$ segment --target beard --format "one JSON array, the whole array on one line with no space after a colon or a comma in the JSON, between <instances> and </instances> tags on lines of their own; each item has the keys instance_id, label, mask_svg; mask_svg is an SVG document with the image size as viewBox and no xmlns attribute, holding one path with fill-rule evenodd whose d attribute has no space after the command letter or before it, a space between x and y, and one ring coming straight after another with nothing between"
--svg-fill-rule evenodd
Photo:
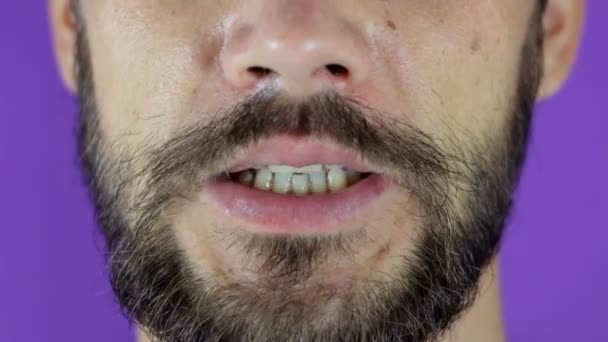
<instances>
[{"instance_id":1,"label":"beard","mask_svg":"<svg viewBox=\"0 0 608 342\"><path fill-rule=\"evenodd\" d=\"M129 151L105 139L100 127L90 55L83 21L79 20L76 57L80 108L79 148L85 179L96 207L96 215L107 243L109 269L113 290L126 315L154 338L164 342L233 341L436 341L475 300L480 276L497 251L524 158L535 97L541 76L541 31L539 14L534 16L522 53L519 79L503 132L498 139L471 138L442 147L433 137L405 121L393 120L339 94L325 93L294 103L277 93L265 92L244 99L212 120L181 129L163 143L149 142ZM176 240L171 217L239 148L281 134L324 138L356 151L368 160L389 170L397 186L412 194L420 209L421 228L410 252L403 251L400 264L384 282L360 282L339 290L318 283L301 288L329 258L350 255L358 244L365 244L365 227L353 235L317 236L259 236L248 234L224 236L242 252L259 261L257 273L265 276L257 283L219 281L210 274L201 275ZM329 321L317 304L337 299L340 304Z\"/></svg>"}]
</instances>

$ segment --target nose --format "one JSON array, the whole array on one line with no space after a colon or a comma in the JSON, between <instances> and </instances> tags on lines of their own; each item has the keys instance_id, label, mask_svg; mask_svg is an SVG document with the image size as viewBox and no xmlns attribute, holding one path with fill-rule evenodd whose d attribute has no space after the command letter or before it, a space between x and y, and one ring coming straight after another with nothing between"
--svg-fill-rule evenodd
<instances>
[{"instance_id":1,"label":"nose","mask_svg":"<svg viewBox=\"0 0 608 342\"><path fill-rule=\"evenodd\" d=\"M270 87L274 87L292 96L308 96L328 89L344 92L360 83L369 75L369 48L365 38L354 24L339 16L324 0L296 0L294 1L265 1L257 10L246 9L247 14L234 18L230 24L226 25L225 40L220 59L225 79L233 87L241 91ZM259 1L252 1L259 5Z\"/></svg>"}]
</instances>

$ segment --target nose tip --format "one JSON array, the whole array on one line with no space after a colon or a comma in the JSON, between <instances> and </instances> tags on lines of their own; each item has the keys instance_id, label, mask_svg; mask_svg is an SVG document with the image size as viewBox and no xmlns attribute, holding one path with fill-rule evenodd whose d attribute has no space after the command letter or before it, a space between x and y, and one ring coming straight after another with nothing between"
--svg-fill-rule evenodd
<instances>
[{"instance_id":1,"label":"nose tip","mask_svg":"<svg viewBox=\"0 0 608 342\"><path fill-rule=\"evenodd\" d=\"M308 24L268 23L256 26L251 25L235 24L230 29L220 59L224 75L229 84L239 90L247 90L262 87L276 87L290 95L297 96L305 96L329 89L343 92L365 79L368 71L367 49L363 40L353 29L349 29L345 23L341 28L335 21L328 20L323 23Z\"/></svg>"}]
</instances>

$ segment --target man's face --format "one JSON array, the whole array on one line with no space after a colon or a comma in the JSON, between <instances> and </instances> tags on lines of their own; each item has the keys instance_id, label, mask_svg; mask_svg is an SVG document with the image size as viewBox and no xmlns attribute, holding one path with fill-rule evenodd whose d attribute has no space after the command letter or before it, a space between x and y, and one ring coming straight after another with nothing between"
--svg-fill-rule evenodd
<instances>
[{"instance_id":1,"label":"man's face","mask_svg":"<svg viewBox=\"0 0 608 342\"><path fill-rule=\"evenodd\" d=\"M473 299L480 274L496 252L524 152L529 120L540 76L540 3L528 0L462 1L279 1L191 1L109 0L75 3L79 31L77 63L81 112L81 151L101 225L108 241L112 283L122 306L150 333L165 341L294 340L344 341L391 340L423 341L438 338Z\"/></svg>"}]
</instances>

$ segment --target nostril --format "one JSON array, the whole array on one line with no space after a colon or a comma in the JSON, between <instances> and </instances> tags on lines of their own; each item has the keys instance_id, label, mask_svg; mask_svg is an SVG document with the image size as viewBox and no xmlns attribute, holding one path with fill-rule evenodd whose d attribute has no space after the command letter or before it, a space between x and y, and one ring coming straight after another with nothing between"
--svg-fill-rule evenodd
<instances>
[{"instance_id":1,"label":"nostril","mask_svg":"<svg viewBox=\"0 0 608 342\"><path fill-rule=\"evenodd\" d=\"M259 66L254 66L247 68L247 71L252 74L257 78L262 78L266 77L270 75L275 72L273 70L265 67Z\"/></svg>"},{"instance_id":2,"label":"nostril","mask_svg":"<svg viewBox=\"0 0 608 342\"><path fill-rule=\"evenodd\" d=\"M338 64L329 64L325 66L326 70L333 76L339 78L348 78L350 73L348 69L342 65Z\"/></svg>"}]
</instances>

